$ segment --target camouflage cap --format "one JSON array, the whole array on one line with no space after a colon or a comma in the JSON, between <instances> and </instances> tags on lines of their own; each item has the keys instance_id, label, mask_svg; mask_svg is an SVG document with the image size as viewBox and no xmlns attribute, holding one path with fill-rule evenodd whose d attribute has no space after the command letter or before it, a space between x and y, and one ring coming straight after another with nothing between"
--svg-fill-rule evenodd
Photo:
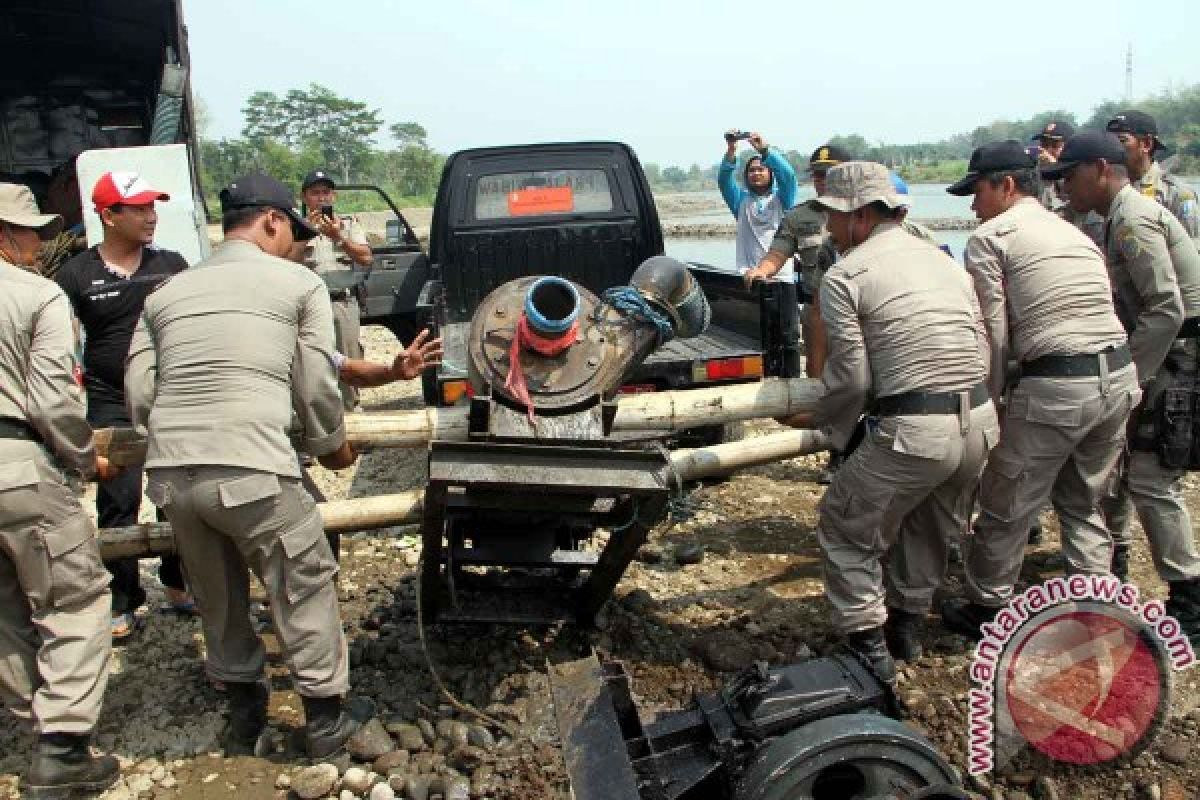
<instances>
[{"instance_id":1,"label":"camouflage cap","mask_svg":"<svg viewBox=\"0 0 1200 800\"><path fill-rule=\"evenodd\" d=\"M861 161L850 161L831 167L826 176L826 189L824 194L808 201L808 206L817 211L830 210L844 212L853 211L878 201L893 209L906 204L893 184L889 170L880 163Z\"/></svg>"}]
</instances>

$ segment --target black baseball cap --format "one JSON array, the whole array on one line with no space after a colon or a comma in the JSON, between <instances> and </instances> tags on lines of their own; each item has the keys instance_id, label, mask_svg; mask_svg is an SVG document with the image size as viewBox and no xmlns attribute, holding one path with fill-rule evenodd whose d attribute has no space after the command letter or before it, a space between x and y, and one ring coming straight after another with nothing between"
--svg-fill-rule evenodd
<instances>
[{"instance_id":1,"label":"black baseball cap","mask_svg":"<svg viewBox=\"0 0 1200 800\"><path fill-rule=\"evenodd\" d=\"M976 181L984 175L1002 172L1032 169L1038 163L1026 150L1022 143L1014 139L986 143L975 149L970 157L967 175L945 189L948 193L958 196L967 196L974 193Z\"/></svg>"},{"instance_id":2,"label":"black baseball cap","mask_svg":"<svg viewBox=\"0 0 1200 800\"><path fill-rule=\"evenodd\" d=\"M239 209L259 207L267 207L276 209L287 215L292 222L295 238L299 241L306 241L318 235L318 230L296 211L294 205L294 198L290 190L279 181L263 173L251 173L234 180L220 192L219 197L223 213Z\"/></svg>"},{"instance_id":3,"label":"black baseball cap","mask_svg":"<svg viewBox=\"0 0 1200 800\"><path fill-rule=\"evenodd\" d=\"M1106 131L1114 133L1127 133L1137 135L1147 135L1152 136L1155 145L1154 150L1167 149L1159 138L1156 120L1149 114L1135 110L1127 110L1120 112L1106 123Z\"/></svg>"},{"instance_id":4,"label":"black baseball cap","mask_svg":"<svg viewBox=\"0 0 1200 800\"><path fill-rule=\"evenodd\" d=\"M302 192L319 183L327 183L331 189L336 189L336 184L332 176L326 170L318 169L307 173L303 180L301 188Z\"/></svg>"},{"instance_id":5,"label":"black baseball cap","mask_svg":"<svg viewBox=\"0 0 1200 800\"><path fill-rule=\"evenodd\" d=\"M1126 163L1126 152L1120 141L1113 133L1085 130L1068 139L1056 163L1043 164L1040 171L1043 178L1054 180L1061 178L1066 171L1082 163L1093 162L1102 159L1109 163L1122 165Z\"/></svg>"},{"instance_id":6,"label":"black baseball cap","mask_svg":"<svg viewBox=\"0 0 1200 800\"><path fill-rule=\"evenodd\" d=\"M1074 126L1068 122L1060 120L1051 120L1046 123L1042 129L1031 137L1031 140L1038 141L1046 139L1053 140L1064 140L1068 139L1075 134Z\"/></svg>"},{"instance_id":7,"label":"black baseball cap","mask_svg":"<svg viewBox=\"0 0 1200 800\"><path fill-rule=\"evenodd\" d=\"M823 145L814 150L809 160L810 171L826 170L841 163L854 160L853 156L844 148L836 145Z\"/></svg>"}]
</instances>

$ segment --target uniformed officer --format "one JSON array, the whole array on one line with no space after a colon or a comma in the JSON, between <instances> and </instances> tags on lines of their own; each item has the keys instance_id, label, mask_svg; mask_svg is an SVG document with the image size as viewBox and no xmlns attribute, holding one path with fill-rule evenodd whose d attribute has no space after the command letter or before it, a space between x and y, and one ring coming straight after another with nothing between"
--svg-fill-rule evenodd
<instances>
[{"instance_id":1,"label":"uniformed officer","mask_svg":"<svg viewBox=\"0 0 1200 800\"><path fill-rule=\"evenodd\" d=\"M1075 131L1071 123L1064 120L1053 119L1046 122L1042 128L1030 138L1038 145L1037 159L1039 164L1055 162L1065 145L1066 139L1073 135ZM1057 210L1064 202L1053 182L1047 181L1042 184L1039 200L1048 210Z\"/></svg>"},{"instance_id":2,"label":"uniformed officer","mask_svg":"<svg viewBox=\"0 0 1200 800\"><path fill-rule=\"evenodd\" d=\"M1200 643L1200 557L1197 553L1191 521L1179 490L1183 469L1161 463L1155 422L1165 390L1173 384L1173 374L1194 367L1200 326L1200 253L1182 225L1168 210L1130 185L1125 164L1126 150L1113 133L1082 132L1069 140L1058 163L1041 170L1052 178L1062 177L1070 205L1078 211L1094 210L1106 216L1106 255L1118 316L1129 335L1129 345L1144 398L1130 425L1129 457L1118 492L1129 495L1145 530L1159 576L1171 586L1167 608L1196 643ZM1107 520L1114 535L1130 522L1119 517Z\"/></svg>"},{"instance_id":3,"label":"uniformed officer","mask_svg":"<svg viewBox=\"0 0 1200 800\"><path fill-rule=\"evenodd\" d=\"M302 199L306 208L309 222L320 234L309 241L304 256L304 263L321 275L331 272L351 271L358 267L370 267L373 262L372 252L364 231L356 218L337 214L334 205L336 201L336 185L330 173L324 170L317 170L307 174L302 183ZM332 302L337 350L352 359L362 359L363 351L360 341L360 308L357 293L353 288L329 288L329 295ZM346 411L358 407L359 389L342 382L341 389Z\"/></svg>"},{"instance_id":4,"label":"uniformed officer","mask_svg":"<svg viewBox=\"0 0 1200 800\"><path fill-rule=\"evenodd\" d=\"M974 282L990 344L989 390L997 405L1007 395L1002 441L990 454L979 490L980 515L966 543L967 600L952 599L942 606L943 621L953 630L977 639L980 626L1010 599L1022 565L1026 535L1057 482L1063 547L1069 572L1103 574L1110 568L1111 542L1099 505L1121 451L1121 439L1129 415L1141 397L1124 329L1116 316L1104 259L1093 243L1080 231L1043 207L1037 199L1040 185L1035 161L1016 139L986 144L973 152L965 177L946 189L955 196L974 195L972 207L982 223L966 243L965 265ZM1020 383L1008 391L1006 378L1009 359L1020 363Z\"/></svg>"},{"instance_id":5,"label":"uniformed officer","mask_svg":"<svg viewBox=\"0 0 1200 800\"><path fill-rule=\"evenodd\" d=\"M22 783L26 797L56 796L74 790L100 791L114 783L120 772L115 758L92 756L88 742L97 722L108 677L110 596L109 576L101 561L93 524L64 477L64 472L111 479L117 472L95 453L92 430L85 418L82 392L75 379L74 337L68 300L55 284L27 270L34 266L41 242L57 236L63 224L60 216L40 214L31 191L22 185L0 184L0 652L0 693L8 709L39 736L32 764Z\"/></svg>"},{"instance_id":6,"label":"uniformed officer","mask_svg":"<svg viewBox=\"0 0 1200 800\"><path fill-rule=\"evenodd\" d=\"M236 180L221 192L225 240L208 259L167 282L149 297L129 351L125 390L135 426L148 429L147 495L164 510L173 528L203 622L210 677L227 685L231 715L224 742L227 753L253 752L265 725L269 688L263 683L265 651L250 624L247 565L265 586L276 631L307 717L307 746L313 758L336 752L373 712L369 701L347 703L348 655L333 581L338 568L325 538L316 505L301 486L299 465L288 434L294 416L299 419L301 445L330 469L346 468L357 458L345 439L342 404L333 363L333 318L325 285L317 276L286 260L294 240L311 238L317 232L293 208L292 194L275 179L257 173Z\"/></svg>"},{"instance_id":7,"label":"uniformed officer","mask_svg":"<svg viewBox=\"0 0 1200 800\"><path fill-rule=\"evenodd\" d=\"M1141 193L1155 200L1172 212L1200 247L1200 210L1197 206L1197 195L1191 188L1164 172L1155 159L1155 155L1166 148L1159 138L1155 119L1149 114L1134 110L1127 110L1119 113L1107 123L1106 130L1115 133L1126 150L1126 166L1132 187Z\"/></svg>"},{"instance_id":8,"label":"uniformed officer","mask_svg":"<svg viewBox=\"0 0 1200 800\"><path fill-rule=\"evenodd\" d=\"M852 648L870 660L884 680L895 680L895 667L884 632L912 637L944 576L947 538L963 529L987 452L998 436L996 416L985 382L987 345L977 301L965 271L946 254L904 231L893 219L902 204L883 165L850 161L829 170L824 192L809 204L827 213L827 228L841 256L822 280L821 306L830 346L822 378L826 391L812 422L829 430L834 446L844 448L864 411L873 415L867 436L840 468L820 505L817 532L824 560L826 593L834 609L834 624ZM886 596L883 556L898 537L903 540L889 554Z\"/></svg>"}]
</instances>

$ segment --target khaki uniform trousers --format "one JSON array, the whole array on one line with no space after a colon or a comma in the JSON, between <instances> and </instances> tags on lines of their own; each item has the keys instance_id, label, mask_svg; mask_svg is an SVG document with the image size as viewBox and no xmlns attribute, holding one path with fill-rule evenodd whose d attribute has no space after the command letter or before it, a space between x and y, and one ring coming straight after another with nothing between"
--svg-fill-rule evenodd
<instances>
[{"instance_id":1,"label":"khaki uniform trousers","mask_svg":"<svg viewBox=\"0 0 1200 800\"><path fill-rule=\"evenodd\" d=\"M1113 497L1104 500L1103 509L1115 544L1130 546L1132 542L1131 521L1135 510L1145 532L1156 569L1161 579L1168 582L1185 581L1200 577L1200 555L1197 551L1191 520L1184 501L1179 482L1186 471L1164 468L1154 452L1132 450ZM1171 380L1165 368L1148 387L1146 405L1152 407ZM1198 346L1196 340L1175 340L1170 356L1181 359L1195 358L1193 348Z\"/></svg>"},{"instance_id":2,"label":"khaki uniform trousers","mask_svg":"<svg viewBox=\"0 0 1200 800\"><path fill-rule=\"evenodd\" d=\"M343 696L348 690L348 650L340 619L334 579L339 569L324 535L320 513L298 479L242 468L222 466L151 468L147 495L163 509L171 525L201 615L208 653L207 671L214 680L246 683L259 681L264 673L265 649L250 623L249 568L265 587L275 628L297 692L308 697Z\"/></svg>"},{"instance_id":3,"label":"khaki uniform trousers","mask_svg":"<svg viewBox=\"0 0 1200 800\"><path fill-rule=\"evenodd\" d=\"M37 733L88 733L95 729L108 679L108 662L111 650L109 574L102 563L91 519L39 444L0 439L0 694L9 710Z\"/></svg>"},{"instance_id":4,"label":"khaki uniform trousers","mask_svg":"<svg viewBox=\"0 0 1200 800\"><path fill-rule=\"evenodd\" d=\"M1009 601L1022 567L1029 529L1052 496L1062 529L1062 549L1069 573L1102 574L1110 570L1112 542L1099 508L1123 447L1127 418L1140 397L1134 366L1130 365L1103 377L1024 377L1010 393L1000 445L991 453L979 490L980 513L972 533L966 537L965 562L968 599L983 606L998 607Z\"/></svg>"},{"instance_id":5,"label":"khaki uniform trousers","mask_svg":"<svg viewBox=\"0 0 1200 800\"><path fill-rule=\"evenodd\" d=\"M364 354L360 339L360 308L357 300L352 293L349 297L332 301L334 323L335 349L349 359L362 359ZM350 411L356 409L359 403L359 390L344 383L339 383L345 410Z\"/></svg>"},{"instance_id":6,"label":"khaki uniform trousers","mask_svg":"<svg viewBox=\"0 0 1200 800\"><path fill-rule=\"evenodd\" d=\"M842 635L878 627L887 620L887 606L923 615L931 609L934 593L944 581L947 559L946 542L965 526L988 452L999 437L994 407L990 401L964 415L911 415L882 418L841 466L820 504L817 535L823 554L826 594L833 607L833 624Z\"/></svg>"}]
</instances>

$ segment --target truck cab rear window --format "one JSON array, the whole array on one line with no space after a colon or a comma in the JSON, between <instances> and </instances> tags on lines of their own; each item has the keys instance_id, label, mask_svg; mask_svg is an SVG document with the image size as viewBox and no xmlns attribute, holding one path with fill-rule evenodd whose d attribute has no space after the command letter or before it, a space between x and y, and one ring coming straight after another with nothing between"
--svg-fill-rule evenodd
<instances>
[{"instance_id":1,"label":"truck cab rear window","mask_svg":"<svg viewBox=\"0 0 1200 800\"><path fill-rule=\"evenodd\" d=\"M607 174L601 169L567 169L497 174L480 177L476 185L475 204L475 219L483 221L528 216L548 216L613 211L614 202Z\"/></svg>"}]
</instances>

